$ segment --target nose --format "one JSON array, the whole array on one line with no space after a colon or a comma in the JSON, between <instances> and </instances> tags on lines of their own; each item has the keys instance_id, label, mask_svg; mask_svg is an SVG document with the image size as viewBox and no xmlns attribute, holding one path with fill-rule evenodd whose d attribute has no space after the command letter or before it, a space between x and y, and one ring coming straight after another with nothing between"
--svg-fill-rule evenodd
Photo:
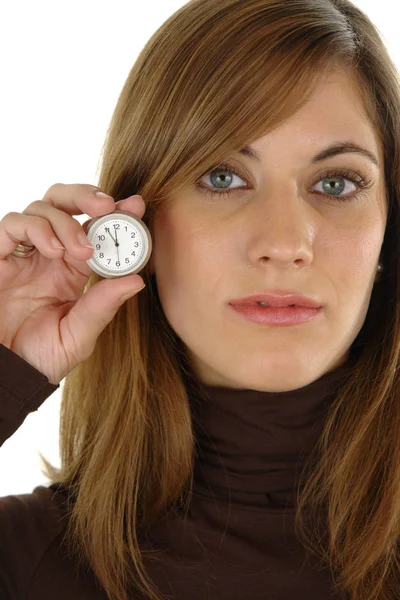
<instances>
[{"instance_id":1,"label":"nose","mask_svg":"<svg viewBox=\"0 0 400 600\"><path fill-rule=\"evenodd\" d=\"M299 267L309 265L313 259L313 241L315 234L316 224L315 220L316 214L308 204L293 190L284 192L279 192L266 194L265 192L247 206L248 210L248 256L250 261L254 264L262 263L283 266L295 266Z\"/></svg>"}]
</instances>

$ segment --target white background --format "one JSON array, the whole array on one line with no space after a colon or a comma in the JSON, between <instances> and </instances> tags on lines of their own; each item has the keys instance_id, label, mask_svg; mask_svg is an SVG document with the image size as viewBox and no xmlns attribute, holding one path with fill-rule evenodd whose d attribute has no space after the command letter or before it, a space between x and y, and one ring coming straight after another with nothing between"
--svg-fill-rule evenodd
<instances>
[{"instance_id":1,"label":"white background","mask_svg":"<svg viewBox=\"0 0 400 600\"><path fill-rule=\"evenodd\" d=\"M90 0L69 0L68 4L46 0L14 0L0 4L0 63L1 85L0 108L0 160L3 188L0 194L0 219L10 211L22 212L33 200L41 199L49 187L57 182L98 184L101 146L121 89L139 53L150 37L174 12L186 3L180 0L116 0L105 2ZM48 398L38 410L29 414L23 424L0 448L0 496L29 493L38 485L47 485L48 481L40 471L39 450L54 464L59 466L58 431L62 382L60 388ZM376 24L396 65L400 66L400 46L394 0L353 0ZM88 219L87 215L75 216L81 224Z\"/></svg>"}]
</instances>

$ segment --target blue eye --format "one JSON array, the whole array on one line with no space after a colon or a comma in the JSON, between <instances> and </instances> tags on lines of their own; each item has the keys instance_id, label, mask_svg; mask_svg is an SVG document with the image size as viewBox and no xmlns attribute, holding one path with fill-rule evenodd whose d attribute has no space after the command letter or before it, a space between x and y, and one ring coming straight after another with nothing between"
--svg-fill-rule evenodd
<instances>
[{"instance_id":1,"label":"blue eye","mask_svg":"<svg viewBox=\"0 0 400 600\"><path fill-rule=\"evenodd\" d=\"M314 192L336 202L349 202L359 196L363 190L371 187L372 180L366 180L358 173L344 169L329 169L321 175L319 175L319 179L312 184L314 185L322 181L326 180L327 184L322 183L328 191L333 190L334 194L319 192ZM214 186L218 177L223 184L229 185L233 181L232 173L242 179L244 179L238 172L237 166L234 170L229 164L222 164L207 173L202 177L211 177ZM208 185L198 181L195 186L205 192L205 194L213 197L220 196L228 196L233 193L242 193L248 189L248 187L218 188L213 188ZM345 184L341 184L340 180L345 181L349 181L356 186L356 190L352 193L344 195L340 195L345 188ZM217 176L212 176L215 172Z\"/></svg>"}]
</instances>

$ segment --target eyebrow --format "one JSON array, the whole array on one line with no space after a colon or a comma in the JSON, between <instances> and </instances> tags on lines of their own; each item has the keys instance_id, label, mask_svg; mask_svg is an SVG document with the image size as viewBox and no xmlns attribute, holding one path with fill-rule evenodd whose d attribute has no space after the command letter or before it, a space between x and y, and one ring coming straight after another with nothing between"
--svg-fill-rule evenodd
<instances>
[{"instance_id":1,"label":"eyebrow","mask_svg":"<svg viewBox=\"0 0 400 600\"><path fill-rule=\"evenodd\" d=\"M337 155L347 153L356 153L365 157L375 164L379 169L379 161L373 153L366 149L351 141L344 141L342 142L338 142L331 145L314 155L311 160L311 164L312 164ZM261 158L255 149L251 145L247 145L238 151L238 152L261 163Z\"/></svg>"}]
</instances>

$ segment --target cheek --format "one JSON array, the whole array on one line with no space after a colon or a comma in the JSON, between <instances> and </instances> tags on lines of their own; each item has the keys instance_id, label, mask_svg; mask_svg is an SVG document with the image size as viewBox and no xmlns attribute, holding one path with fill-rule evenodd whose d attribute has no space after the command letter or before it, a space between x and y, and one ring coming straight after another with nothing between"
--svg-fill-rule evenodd
<instances>
[{"instance_id":1,"label":"cheek","mask_svg":"<svg viewBox=\"0 0 400 600\"><path fill-rule=\"evenodd\" d=\"M341 240L337 248L336 257L334 255L332 264L338 265L345 273L351 284L355 285L358 281L361 285L365 285L366 279L370 278L372 272L375 274L374 268L378 258L383 239L383 231L373 226L369 228L366 224L365 228L361 227L354 229L352 235Z\"/></svg>"},{"instance_id":2,"label":"cheek","mask_svg":"<svg viewBox=\"0 0 400 600\"><path fill-rule=\"evenodd\" d=\"M180 310L195 310L196 300L200 301L202 284L211 276L210 269L214 263L213 259L214 253L210 245L210 237L204 232L209 230L199 223L193 224L193 217L187 216L181 209L178 213L171 210L156 217L153 224L154 240L153 258L159 296L164 311L167 317L176 312L178 318Z\"/></svg>"},{"instance_id":3,"label":"cheek","mask_svg":"<svg viewBox=\"0 0 400 600\"><path fill-rule=\"evenodd\" d=\"M362 201L361 205L355 207L354 211L349 211L347 215L343 214L343 218L336 221L333 227L325 227L321 230L318 240L318 248L322 257L328 257L330 268L336 270L339 276L338 268L346 280L350 279L350 284L363 283L370 277L376 266L382 245L386 226L387 210L384 196L377 199L372 197ZM319 257L317 253L314 258Z\"/></svg>"}]
</instances>

